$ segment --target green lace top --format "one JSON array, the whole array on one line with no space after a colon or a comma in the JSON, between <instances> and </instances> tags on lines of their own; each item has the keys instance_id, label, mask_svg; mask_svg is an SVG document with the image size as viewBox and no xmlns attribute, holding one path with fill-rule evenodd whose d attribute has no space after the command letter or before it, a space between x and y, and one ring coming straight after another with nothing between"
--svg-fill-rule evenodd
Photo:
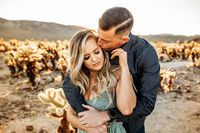
<instances>
[{"instance_id":1,"label":"green lace top","mask_svg":"<svg viewBox=\"0 0 200 133\"><path fill-rule=\"evenodd\" d=\"M100 94L101 95L97 97L89 100L86 100L86 101L89 105L98 109L99 110L103 110L101 111L106 110L111 108L115 108L113 107L117 106L113 103L109 103L109 99L108 92L104 91L104 92ZM114 119L114 121L109 123L110 128L108 128L108 133L126 133L125 128L124 130L123 123L121 122L116 122ZM78 133L87 133L84 130L78 129Z\"/></svg>"}]
</instances>

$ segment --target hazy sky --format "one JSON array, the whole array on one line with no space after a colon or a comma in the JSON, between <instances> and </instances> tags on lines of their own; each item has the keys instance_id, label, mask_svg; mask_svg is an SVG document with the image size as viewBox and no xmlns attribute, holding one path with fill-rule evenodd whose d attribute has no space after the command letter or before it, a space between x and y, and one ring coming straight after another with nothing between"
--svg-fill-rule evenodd
<instances>
[{"instance_id":1,"label":"hazy sky","mask_svg":"<svg viewBox=\"0 0 200 133\"><path fill-rule=\"evenodd\" d=\"M142 35L151 34L169 33L176 34L187 35L191 35L200 34L200 0L0 0L0 16L6 19L17 20L23 19L40 21L53 22L62 24L67 25L78 25L87 27L95 29L97 28L98 19L102 12L108 8L115 6L123 6L130 10L134 17L135 21L133 29L133 34L144 34Z\"/></svg>"}]
</instances>

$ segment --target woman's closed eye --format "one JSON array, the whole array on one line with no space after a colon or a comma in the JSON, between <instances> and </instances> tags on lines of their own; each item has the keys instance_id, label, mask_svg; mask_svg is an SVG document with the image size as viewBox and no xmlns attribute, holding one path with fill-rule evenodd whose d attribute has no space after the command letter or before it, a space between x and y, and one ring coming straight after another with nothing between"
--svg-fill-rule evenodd
<instances>
[{"instance_id":1,"label":"woman's closed eye","mask_svg":"<svg viewBox=\"0 0 200 133\"><path fill-rule=\"evenodd\" d=\"M84 60L88 60L90 57L91 56L86 56L85 55Z\"/></svg>"},{"instance_id":2,"label":"woman's closed eye","mask_svg":"<svg viewBox=\"0 0 200 133\"><path fill-rule=\"evenodd\" d=\"M95 54L99 54L101 52L99 50L94 52Z\"/></svg>"}]
</instances>

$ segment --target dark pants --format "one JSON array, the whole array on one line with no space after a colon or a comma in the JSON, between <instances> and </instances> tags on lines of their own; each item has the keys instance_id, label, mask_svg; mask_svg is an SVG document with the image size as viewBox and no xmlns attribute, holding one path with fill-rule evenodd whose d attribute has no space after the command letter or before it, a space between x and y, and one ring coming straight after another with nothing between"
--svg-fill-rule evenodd
<instances>
[{"instance_id":1,"label":"dark pants","mask_svg":"<svg viewBox=\"0 0 200 133\"><path fill-rule=\"evenodd\" d=\"M145 133L145 127L143 125L143 127L139 129L136 133Z\"/></svg>"},{"instance_id":2,"label":"dark pants","mask_svg":"<svg viewBox=\"0 0 200 133\"><path fill-rule=\"evenodd\" d=\"M144 124L145 118L143 118L133 121L130 122L125 124L125 122L123 125L126 130L127 133L145 133L145 128Z\"/></svg>"},{"instance_id":3,"label":"dark pants","mask_svg":"<svg viewBox=\"0 0 200 133\"><path fill-rule=\"evenodd\" d=\"M136 131L128 129L125 127L127 133L145 133L145 127L143 126Z\"/></svg>"}]
</instances>

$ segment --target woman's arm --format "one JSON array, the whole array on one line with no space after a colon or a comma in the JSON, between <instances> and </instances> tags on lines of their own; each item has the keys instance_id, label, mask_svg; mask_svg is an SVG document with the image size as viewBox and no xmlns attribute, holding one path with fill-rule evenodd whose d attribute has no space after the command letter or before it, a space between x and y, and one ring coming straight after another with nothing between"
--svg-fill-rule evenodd
<instances>
[{"instance_id":1,"label":"woman's arm","mask_svg":"<svg viewBox=\"0 0 200 133\"><path fill-rule=\"evenodd\" d=\"M116 91L116 100L117 106L120 112L124 115L128 115L132 114L134 107L135 109L136 103L136 95L134 89L132 80L128 65L127 60L127 54L124 50L120 49L115 49L112 53L112 57L119 56L119 62L121 70L117 72L118 74L119 79L117 84ZM120 72L120 77L119 75Z\"/></svg>"},{"instance_id":2,"label":"woman's arm","mask_svg":"<svg viewBox=\"0 0 200 133\"><path fill-rule=\"evenodd\" d=\"M132 114L134 107L135 109L136 103L136 97L133 86L131 79L131 76L129 70L126 68L121 68L121 75L119 80L117 84L116 91L116 100L117 106L120 112L124 115L128 115Z\"/></svg>"}]
</instances>

